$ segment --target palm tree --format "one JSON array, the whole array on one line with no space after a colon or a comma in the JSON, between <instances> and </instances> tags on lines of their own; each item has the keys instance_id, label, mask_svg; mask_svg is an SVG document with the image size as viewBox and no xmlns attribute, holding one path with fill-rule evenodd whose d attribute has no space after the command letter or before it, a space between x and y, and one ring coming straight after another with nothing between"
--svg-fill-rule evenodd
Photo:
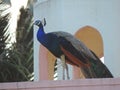
<instances>
[{"instance_id":1,"label":"palm tree","mask_svg":"<svg viewBox=\"0 0 120 90\"><path fill-rule=\"evenodd\" d=\"M32 12L29 11L31 10L27 8L27 9L22 7L20 10L20 17L17 24L16 35L16 42L12 43L7 42L9 38L9 33L7 29L8 26L7 26L9 18L10 18L10 14L9 14L3 15L5 16L0 15L0 31L3 33L0 33L0 82L4 82L21 81L32 81L33 79L33 32L32 17ZM0 11L1 12L2 12L10 8L5 8L1 10ZM2 2L1 1L0 6L4 6L6 5ZM10 43L12 45L8 47L7 47Z\"/></svg>"}]
</instances>

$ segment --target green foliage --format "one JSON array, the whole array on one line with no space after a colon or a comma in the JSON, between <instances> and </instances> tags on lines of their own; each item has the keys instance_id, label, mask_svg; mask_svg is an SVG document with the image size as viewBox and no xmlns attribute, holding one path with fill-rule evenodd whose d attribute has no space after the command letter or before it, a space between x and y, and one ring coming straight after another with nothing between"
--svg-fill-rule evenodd
<instances>
[{"instance_id":1,"label":"green foliage","mask_svg":"<svg viewBox=\"0 0 120 90\"><path fill-rule=\"evenodd\" d=\"M27 81L32 81L33 79L33 47L33 31L32 18L33 18L32 14L29 9L27 9L21 8L20 12L21 12L16 31L16 41L15 43L11 43L12 45L11 47L7 48L6 47L9 43L6 42L6 41L9 36L9 34L6 35L7 30L6 26L8 22L8 18L10 14L8 14L2 17L1 15L0 18L0 50L0 82L10 82ZM0 11L1 12L5 10ZM1 2L0 4L2 4Z\"/></svg>"},{"instance_id":2,"label":"green foliage","mask_svg":"<svg viewBox=\"0 0 120 90\"><path fill-rule=\"evenodd\" d=\"M4 55L3 53L3 58L0 62L0 72L1 70L0 75L1 79L0 77L0 82L7 82L20 81L24 81L28 80L27 81L31 79L33 76L32 74L33 70L32 56L29 57L30 54L31 56L32 52L27 53L23 55L24 54L22 54L18 51L16 50L18 49L13 49L15 50L6 50ZM6 53L8 54L10 55L6 55Z\"/></svg>"}]
</instances>

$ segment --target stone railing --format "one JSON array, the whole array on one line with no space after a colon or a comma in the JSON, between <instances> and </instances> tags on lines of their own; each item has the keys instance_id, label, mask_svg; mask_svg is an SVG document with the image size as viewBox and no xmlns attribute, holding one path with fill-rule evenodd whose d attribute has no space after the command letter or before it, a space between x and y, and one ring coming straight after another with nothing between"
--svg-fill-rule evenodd
<instances>
[{"instance_id":1,"label":"stone railing","mask_svg":"<svg viewBox=\"0 0 120 90\"><path fill-rule=\"evenodd\" d=\"M42 80L38 82L22 82L6 83L0 83L0 90L120 90L120 78L109 78L105 79L88 79L72 80L68 80L62 81L64 80L52 81L42 81Z\"/></svg>"}]
</instances>

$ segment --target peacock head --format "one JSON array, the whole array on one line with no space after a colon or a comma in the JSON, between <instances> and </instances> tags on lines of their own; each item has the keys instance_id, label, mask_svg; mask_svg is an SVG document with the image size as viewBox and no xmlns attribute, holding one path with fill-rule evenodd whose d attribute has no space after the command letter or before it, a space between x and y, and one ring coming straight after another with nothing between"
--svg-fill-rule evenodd
<instances>
[{"instance_id":1,"label":"peacock head","mask_svg":"<svg viewBox=\"0 0 120 90\"><path fill-rule=\"evenodd\" d=\"M46 24L46 22L45 17L42 21L40 20L36 20L34 23L34 25L37 25L39 27L47 25Z\"/></svg>"}]
</instances>

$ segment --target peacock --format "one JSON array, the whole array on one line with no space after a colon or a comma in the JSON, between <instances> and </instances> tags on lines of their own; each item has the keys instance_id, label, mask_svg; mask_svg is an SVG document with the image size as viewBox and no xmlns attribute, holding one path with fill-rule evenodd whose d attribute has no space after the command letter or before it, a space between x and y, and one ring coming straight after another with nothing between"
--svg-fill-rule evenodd
<instances>
[{"instance_id":1,"label":"peacock","mask_svg":"<svg viewBox=\"0 0 120 90\"><path fill-rule=\"evenodd\" d=\"M69 79L69 76L68 67L66 63L68 63L72 65L76 66L80 68L85 78L113 78L113 76L106 66L105 66L92 50L91 50L85 46L85 44L81 41L77 39L72 35L69 33L61 31L46 33L45 34L44 27L46 24L46 20L44 19L42 20L37 20L33 23L39 27L39 28L37 32L37 40L52 53L56 57L61 59L63 68L63 79L65 79L65 68L67 72L67 79Z\"/></svg>"}]
</instances>

